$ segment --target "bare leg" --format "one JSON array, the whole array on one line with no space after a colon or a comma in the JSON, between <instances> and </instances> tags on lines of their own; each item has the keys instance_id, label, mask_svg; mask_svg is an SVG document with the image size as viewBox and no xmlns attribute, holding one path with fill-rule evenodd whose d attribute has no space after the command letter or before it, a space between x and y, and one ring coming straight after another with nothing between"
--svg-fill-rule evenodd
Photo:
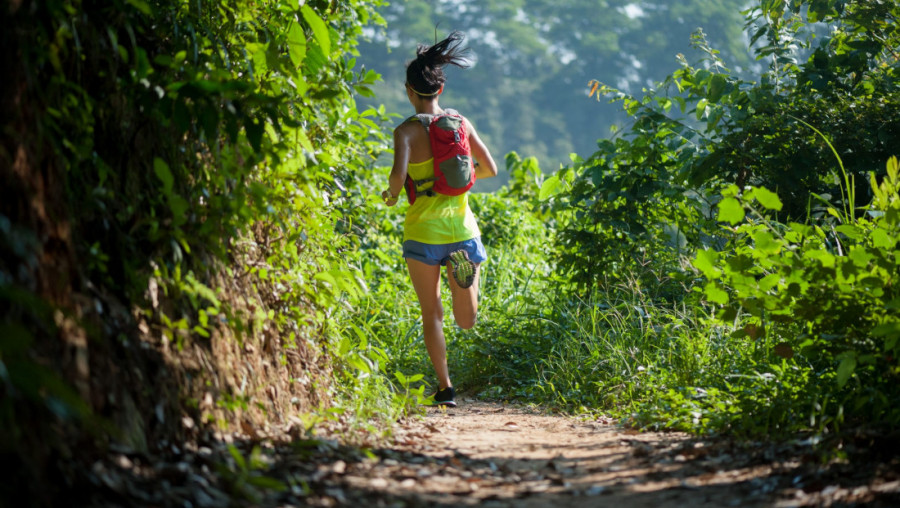
<instances>
[{"instance_id":1,"label":"bare leg","mask_svg":"<svg viewBox=\"0 0 900 508\"><path fill-rule=\"evenodd\" d=\"M452 274L452 265L448 260L447 267L447 276L450 286L454 317L457 324L460 328L469 329L475 325L477 319L478 305L478 293L480 274L480 265L475 263L475 275L473 284L468 288L462 289L457 283Z\"/></svg>"},{"instance_id":2,"label":"bare leg","mask_svg":"<svg viewBox=\"0 0 900 508\"><path fill-rule=\"evenodd\" d=\"M449 376L446 354L446 345L443 330L443 309L440 297L440 265L431 266L415 260L407 259L408 270L421 307L425 345L436 374L440 390L452 386Z\"/></svg>"}]
</instances>

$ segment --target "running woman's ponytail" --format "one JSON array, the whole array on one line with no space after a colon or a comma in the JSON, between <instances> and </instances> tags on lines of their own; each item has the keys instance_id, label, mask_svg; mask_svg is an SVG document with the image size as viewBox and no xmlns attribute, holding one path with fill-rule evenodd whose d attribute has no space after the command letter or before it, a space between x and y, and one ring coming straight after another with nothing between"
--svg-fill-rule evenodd
<instances>
[{"instance_id":1,"label":"running woman's ponytail","mask_svg":"<svg viewBox=\"0 0 900 508\"><path fill-rule=\"evenodd\" d=\"M467 50L460 49L464 37L460 31L453 31L447 38L431 46L418 45L416 59L410 62L407 67L407 84L419 96L428 98L436 96L446 80L443 70L444 66L449 64L462 68L467 68L470 64L466 56Z\"/></svg>"}]
</instances>

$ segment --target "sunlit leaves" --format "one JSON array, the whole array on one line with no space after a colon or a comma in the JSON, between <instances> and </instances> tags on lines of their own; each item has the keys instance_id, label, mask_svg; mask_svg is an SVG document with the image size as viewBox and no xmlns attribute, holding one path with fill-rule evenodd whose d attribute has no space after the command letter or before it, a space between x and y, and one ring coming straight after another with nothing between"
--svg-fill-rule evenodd
<instances>
[{"instance_id":1,"label":"sunlit leaves","mask_svg":"<svg viewBox=\"0 0 900 508\"><path fill-rule=\"evenodd\" d=\"M714 283L708 283L704 289L704 293L708 301L715 304L724 305L729 302L728 293L716 284Z\"/></svg>"},{"instance_id":2,"label":"sunlit leaves","mask_svg":"<svg viewBox=\"0 0 900 508\"><path fill-rule=\"evenodd\" d=\"M268 44L253 42L248 42L245 46L251 57L252 67L252 74L257 79L261 79L268 71L268 63L267 58Z\"/></svg>"},{"instance_id":3,"label":"sunlit leaves","mask_svg":"<svg viewBox=\"0 0 900 508\"><path fill-rule=\"evenodd\" d=\"M772 233L768 231L763 230L755 232L752 236L754 248L753 250L753 254L760 257L764 257L779 254L781 250L781 245Z\"/></svg>"},{"instance_id":4,"label":"sunlit leaves","mask_svg":"<svg viewBox=\"0 0 900 508\"><path fill-rule=\"evenodd\" d=\"M304 4L300 9L304 19L313 31L314 39L325 55L330 55L331 51L331 43L327 26L320 16L308 5Z\"/></svg>"},{"instance_id":5,"label":"sunlit leaves","mask_svg":"<svg viewBox=\"0 0 900 508\"><path fill-rule=\"evenodd\" d=\"M321 272L313 276L317 280L326 283L323 287L334 294L339 295L343 292L350 294L353 298L357 298L367 291L367 285L359 276L356 272L336 267L330 270Z\"/></svg>"},{"instance_id":6,"label":"sunlit leaves","mask_svg":"<svg viewBox=\"0 0 900 508\"><path fill-rule=\"evenodd\" d=\"M878 418L889 411L895 423L899 413L884 401L896 399L896 350L900 337L897 321L900 230L899 164L891 158L886 176L883 164L896 146L896 120L886 112L896 110L896 54L885 60L882 48L898 46L896 24L885 24L871 2L841 3L825 0L791 2L767 0L751 13L752 22L764 25L750 34L761 60L772 66L752 83L730 76L711 48L698 45L711 57L698 66L681 59L682 68L642 97L604 88L596 81L588 82L589 97L604 95L619 103L632 122L588 157L570 188L556 193L558 182L547 182L539 197L551 197L565 223L559 234L560 265L572 268L578 278L600 273L592 282L603 284L615 271L652 272L657 280L627 283L658 289L661 276L678 276L678 268L656 241L663 233L687 223L694 301L710 306L735 340L754 340L765 354L759 370L792 369L810 377L805 402L832 406L813 410L834 420L817 426L842 425L842 403ZM805 44L803 9L808 6L811 19L845 24L804 62L796 60ZM800 396L768 393L771 400L789 406ZM799 390L798 386L779 385L779 389ZM704 204L691 207L694 196ZM645 264L628 264L637 257ZM871 189L859 185L868 179Z\"/></svg>"},{"instance_id":7,"label":"sunlit leaves","mask_svg":"<svg viewBox=\"0 0 900 508\"><path fill-rule=\"evenodd\" d=\"M737 220L737 204L750 215L732 230L736 233L729 248L714 255L710 250L699 252L693 264L708 279L703 292L708 302L724 306L718 317L730 323L740 317L739 311L755 321L778 323L770 332L787 338L798 329L809 337L800 349L781 343L773 353L789 361L800 355L832 373L836 386L862 397L858 389L885 389L879 376L892 369L890 362L900 337L900 327L894 315L898 296L894 288L900 258L892 251L900 238L900 231L886 217L884 210L899 198L890 176L880 182L872 181L881 189L871 203L869 217L852 217L844 223L836 223L835 219L847 220L836 213L808 225L796 223L780 224L762 215L763 211L777 211L781 204L776 194L761 188L749 188L741 196L735 186L724 191Z\"/></svg>"},{"instance_id":8,"label":"sunlit leaves","mask_svg":"<svg viewBox=\"0 0 900 508\"><path fill-rule=\"evenodd\" d=\"M718 205L718 219L723 222L727 222L733 225L740 223L745 218L745 212L742 205L736 198L728 197L721 200Z\"/></svg>"},{"instance_id":9,"label":"sunlit leaves","mask_svg":"<svg viewBox=\"0 0 900 508\"><path fill-rule=\"evenodd\" d=\"M718 266L718 254L716 251L709 249L705 249L697 252L696 256L692 263L704 276L710 279L718 278L721 274L721 270Z\"/></svg>"},{"instance_id":10,"label":"sunlit leaves","mask_svg":"<svg viewBox=\"0 0 900 508\"><path fill-rule=\"evenodd\" d=\"M782 209L783 205L777 194L763 187L756 187L747 193L747 199L756 199L765 209L778 211Z\"/></svg>"},{"instance_id":11,"label":"sunlit leaves","mask_svg":"<svg viewBox=\"0 0 900 508\"><path fill-rule=\"evenodd\" d=\"M803 251L803 256L808 259L817 261L825 268L831 268L835 266L835 262L836 260L834 255L826 250L822 249L811 249Z\"/></svg>"},{"instance_id":12,"label":"sunlit leaves","mask_svg":"<svg viewBox=\"0 0 900 508\"><path fill-rule=\"evenodd\" d=\"M545 180L541 186L538 198L541 201L545 201L551 197L559 193L561 186L559 175L553 175Z\"/></svg>"},{"instance_id":13,"label":"sunlit leaves","mask_svg":"<svg viewBox=\"0 0 900 508\"><path fill-rule=\"evenodd\" d=\"M703 117L707 110L708 100L704 98L699 100L696 107L695 113L698 120L702 120Z\"/></svg>"},{"instance_id":14,"label":"sunlit leaves","mask_svg":"<svg viewBox=\"0 0 900 508\"><path fill-rule=\"evenodd\" d=\"M299 24L293 23L288 31L287 39L288 51L291 61L295 67L299 67L302 63L306 54L306 39L302 29Z\"/></svg>"}]
</instances>

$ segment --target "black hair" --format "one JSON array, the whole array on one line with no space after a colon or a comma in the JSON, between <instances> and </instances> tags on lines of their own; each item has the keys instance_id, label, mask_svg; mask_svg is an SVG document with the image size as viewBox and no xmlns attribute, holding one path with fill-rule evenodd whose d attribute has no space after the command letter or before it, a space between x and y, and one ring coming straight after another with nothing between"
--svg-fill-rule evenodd
<instances>
[{"instance_id":1,"label":"black hair","mask_svg":"<svg viewBox=\"0 0 900 508\"><path fill-rule=\"evenodd\" d=\"M447 38L431 46L419 44L416 51L417 57L407 65L406 74L406 82L418 96L431 97L436 95L446 80L443 70L444 66L450 64L464 69L471 65L467 57L468 49L460 49L463 39L462 32L454 31L449 34Z\"/></svg>"}]
</instances>

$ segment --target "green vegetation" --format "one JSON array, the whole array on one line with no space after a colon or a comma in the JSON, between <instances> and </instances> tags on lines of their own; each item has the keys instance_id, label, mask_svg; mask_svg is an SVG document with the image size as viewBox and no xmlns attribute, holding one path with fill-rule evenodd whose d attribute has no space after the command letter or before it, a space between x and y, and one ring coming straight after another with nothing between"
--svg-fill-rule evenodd
<instances>
[{"instance_id":1,"label":"green vegetation","mask_svg":"<svg viewBox=\"0 0 900 508\"><path fill-rule=\"evenodd\" d=\"M378 199L388 171L372 169L388 147L388 109L358 109L356 99L372 96L378 73L357 69L357 42L366 26L382 26L377 2L175 2L124 0L103 6L78 2L12 3L0 10L7 76L1 87L4 138L0 150L0 427L0 457L26 465L16 474L26 479L60 476L46 465L88 434L100 449L114 443L140 450L197 429L225 429L300 416L307 434L338 421L351 442L382 438L396 418L416 412L431 372L422 342L419 310L400 253L402 208L386 209ZM563 144L505 156L509 180L497 193L471 195L490 259L483 265L479 324L468 332L446 325L451 372L457 387L477 394L547 404L566 411L610 413L633 425L752 436L828 435L852 427L895 428L900 421L900 293L900 204L898 91L899 3L895 0L763 1L744 13L758 70L733 47L714 49L724 36L694 32L694 51L674 61L672 74L638 96L620 83L588 85L591 97L607 97L628 121L589 155L573 155L559 171L542 173L536 156L569 149L567 129L538 138ZM592 41L567 31L588 5L575 2L529 44L523 33L548 2L519 2L524 17L488 1L473 17L507 15L516 49L502 67L565 47L580 56L603 42L614 52L645 45L640 38ZM239 453L224 473L245 498L272 485ZM562 118L518 110L497 119L525 132L538 119L560 126ZM500 93L470 94L472 111L504 110ZM727 2L697 2L680 15L715 4L709 15L740 16ZM528 75L489 86L524 92ZM807 39L812 21L831 27L824 39ZM582 69L568 91L582 95L590 71ZM406 20L426 4L411 1L403 12ZM723 53L747 68L732 74ZM552 103L534 102L537 111L558 111ZM509 75L493 67L480 80ZM580 96L581 110L600 105ZM51 505L53 494L31 489Z\"/></svg>"},{"instance_id":2,"label":"green vegetation","mask_svg":"<svg viewBox=\"0 0 900 508\"><path fill-rule=\"evenodd\" d=\"M481 394L545 403L576 412L612 412L634 425L747 435L827 434L864 425L893 428L900 422L897 307L898 239L895 147L900 126L892 114L898 95L896 45L900 38L894 22L900 13L897 2L765 2L746 13L756 55L770 66L755 80L735 77L701 31L692 38L700 60L692 64L684 57L678 70L638 98L595 81L591 93L618 102L633 121L588 157L573 156L571 164L545 178L534 160L507 159L511 184L493 196L477 196L476 206L489 246L480 322L474 331L448 333L451 363L457 383ZM406 326L398 322L377 341L391 360L385 371L430 372L408 313ZM834 30L821 42L804 38L809 21L827 22ZM414 302L402 301L388 314L401 315ZM807 61L798 61L796 49L809 46Z\"/></svg>"}]
</instances>

